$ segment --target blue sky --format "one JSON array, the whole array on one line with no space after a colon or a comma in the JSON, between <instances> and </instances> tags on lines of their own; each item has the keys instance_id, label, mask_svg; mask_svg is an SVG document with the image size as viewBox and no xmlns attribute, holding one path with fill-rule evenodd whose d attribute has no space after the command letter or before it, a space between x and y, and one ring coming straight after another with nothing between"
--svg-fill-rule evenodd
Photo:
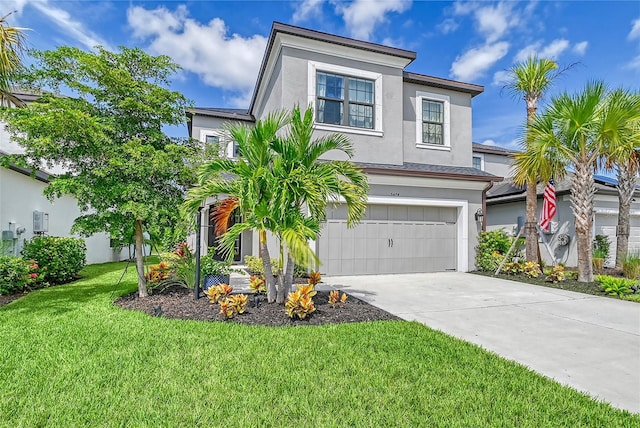
<instances>
[{"instance_id":1,"label":"blue sky","mask_svg":"<svg viewBox=\"0 0 640 428\"><path fill-rule=\"evenodd\" d=\"M575 92L591 79L603 79L612 87L623 86L636 90L640 89L640 1L551 1L517 2L467 1L447 2L395 0L220 1L98 1L2 0L0 15L17 10L9 19L9 24L31 28L27 37L31 48L52 49L62 44L88 49L98 44L111 48L119 46L140 47L153 54L167 54L184 68L175 79L173 88L182 92L199 107L247 107L272 22L278 21L321 31L417 51L417 59L406 69L413 72L464 81L485 86L485 92L474 99L473 138L475 142L515 148L525 113L524 103L501 91L505 70L532 53L558 60L561 67L576 63L556 84L550 95L562 91ZM186 135L186 128L175 133Z\"/></svg>"}]
</instances>

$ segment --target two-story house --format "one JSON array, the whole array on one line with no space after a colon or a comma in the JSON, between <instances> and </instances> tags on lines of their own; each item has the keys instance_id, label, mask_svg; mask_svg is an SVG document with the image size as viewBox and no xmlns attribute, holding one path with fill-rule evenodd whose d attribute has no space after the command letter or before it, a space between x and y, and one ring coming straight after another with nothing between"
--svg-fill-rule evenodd
<instances>
[{"instance_id":1,"label":"two-story house","mask_svg":"<svg viewBox=\"0 0 640 428\"><path fill-rule=\"evenodd\" d=\"M513 185L512 178L513 151L497 147L473 144L473 154L475 165L486 172L506 177L504 181L495 184L486 192L486 217L485 221L487 230L503 229L515 235L524 224L526 217L526 187ZM552 264L554 260L570 266L577 266L577 244L573 213L571 209L571 188L569 171L567 178L555 181L557 212L551 224L550 231L539 238L540 252L543 259L547 264ZM618 210L618 193L615 179L600 175L595 175L594 217L593 235L607 235L610 241L610 253L605 265L611 267L615 265L616 234ZM634 199L631 210L630 223L629 248L631 252L640 252L640 191L638 191L638 202ZM544 189L547 183L539 183L537 188L538 198L537 215L539 216L542 209Z\"/></svg>"},{"instance_id":2,"label":"two-story house","mask_svg":"<svg viewBox=\"0 0 640 428\"><path fill-rule=\"evenodd\" d=\"M362 223L353 229L346 228L346 208L340 204L330 207L320 237L312 244L321 261L320 272L330 275L455 271L473 270L477 234L482 226L483 193L493 182L501 178L474 168L472 158L472 99L483 92L484 87L410 72L404 69L417 57L415 52L352 39L274 22L248 111L197 107L190 114L189 130L191 137L210 142L223 142L227 156L237 156L234 146L221 129L225 121L240 121L251 123L264 117L271 111L311 105L315 112L315 136L338 132L348 136L355 147L355 161L367 174L370 186L367 211ZM257 253L257 237L247 233L238 244L238 257ZM214 238L211 231L203 245L213 245ZM210 221L205 209L203 222Z\"/></svg>"}]
</instances>

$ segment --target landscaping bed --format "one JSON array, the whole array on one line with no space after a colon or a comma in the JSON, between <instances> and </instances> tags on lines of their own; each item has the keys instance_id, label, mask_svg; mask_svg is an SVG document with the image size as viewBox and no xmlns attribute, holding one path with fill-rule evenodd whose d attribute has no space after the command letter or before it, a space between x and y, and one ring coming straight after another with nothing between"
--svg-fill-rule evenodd
<instances>
[{"instance_id":1,"label":"landscaping bed","mask_svg":"<svg viewBox=\"0 0 640 428\"><path fill-rule=\"evenodd\" d=\"M249 295L249 303L244 314L240 314L225 322L255 325L278 326L305 325L318 325L382 320L398 320L399 318L387 312L349 295L347 302L333 307L328 303L329 291L318 291L313 298L316 310L306 318L301 320L289 318L285 313L284 305L266 302L266 297L261 294L258 306L254 305L253 295ZM205 295L196 301L193 296L193 290L178 286L172 286L159 293L153 294L146 298L140 299L135 292L116 300L115 304L126 309L139 310L151 315L177 319L185 319L215 321L221 321L225 319L219 313L220 309L217 304L212 304Z\"/></svg>"}]
</instances>

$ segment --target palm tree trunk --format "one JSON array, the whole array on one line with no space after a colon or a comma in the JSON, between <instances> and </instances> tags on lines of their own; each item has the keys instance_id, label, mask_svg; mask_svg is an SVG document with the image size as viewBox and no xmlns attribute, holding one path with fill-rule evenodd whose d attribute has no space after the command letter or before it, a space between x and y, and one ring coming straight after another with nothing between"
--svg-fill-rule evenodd
<instances>
[{"instance_id":1,"label":"palm tree trunk","mask_svg":"<svg viewBox=\"0 0 640 428\"><path fill-rule=\"evenodd\" d=\"M136 261L136 268L138 276L138 289L139 297L143 298L148 296L148 295L144 270L144 253L143 255L144 238L142 224L142 220L135 220L135 239Z\"/></svg>"},{"instance_id":2,"label":"palm tree trunk","mask_svg":"<svg viewBox=\"0 0 640 428\"><path fill-rule=\"evenodd\" d=\"M575 170L572 180L572 186L571 203L574 214L577 239L578 265L578 282L593 282L592 253L593 201L595 191L595 186L591 164L588 159L580 159L575 166Z\"/></svg>"},{"instance_id":3,"label":"palm tree trunk","mask_svg":"<svg viewBox=\"0 0 640 428\"><path fill-rule=\"evenodd\" d=\"M621 268L628 251L628 241L630 229L630 212L633 193L637 179L637 174L632 173L628 165L623 164L619 164L617 174L619 205L618 220L616 234L616 267Z\"/></svg>"},{"instance_id":4,"label":"palm tree trunk","mask_svg":"<svg viewBox=\"0 0 640 428\"><path fill-rule=\"evenodd\" d=\"M536 180L528 180L526 187L526 221L525 225L526 239L526 260L530 262L538 262L538 236L536 224L537 198L537 185Z\"/></svg>"},{"instance_id":5,"label":"palm tree trunk","mask_svg":"<svg viewBox=\"0 0 640 428\"><path fill-rule=\"evenodd\" d=\"M281 287L278 290L278 296L276 300L277 303L283 303L288 295L291 291L293 280L295 262L291 255L287 253L287 260L286 269L282 277Z\"/></svg>"},{"instance_id":6,"label":"palm tree trunk","mask_svg":"<svg viewBox=\"0 0 640 428\"><path fill-rule=\"evenodd\" d=\"M276 299L276 289L275 276L274 278L267 242L266 230L259 230L259 253L262 260L267 288L267 301L272 304Z\"/></svg>"}]
</instances>

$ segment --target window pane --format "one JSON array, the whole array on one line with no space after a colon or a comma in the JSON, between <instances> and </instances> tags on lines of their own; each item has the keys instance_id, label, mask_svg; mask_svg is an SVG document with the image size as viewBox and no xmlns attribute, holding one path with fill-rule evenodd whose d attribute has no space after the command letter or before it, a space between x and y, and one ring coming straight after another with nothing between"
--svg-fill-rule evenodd
<instances>
[{"instance_id":1,"label":"window pane","mask_svg":"<svg viewBox=\"0 0 640 428\"><path fill-rule=\"evenodd\" d=\"M475 168L481 170L481 158L479 157L475 157L474 155L473 160L473 168Z\"/></svg>"},{"instance_id":2,"label":"window pane","mask_svg":"<svg viewBox=\"0 0 640 428\"><path fill-rule=\"evenodd\" d=\"M351 78L349 80L349 101L355 102L373 104L374 100L374 86L373 81L363 79Z\"/></svg>"},{"instance_id":3,"label":"window pane","mask_svg":"<svg viewBox=\"0 0 640 428\"><path fill-rule=\"evenodd\" d=\"M324 87L321 88L321 83L319 78L318 80L318 96L337 99L344 99L344 78L341 76L325 73L318 73L318 76L324 75Z\"/></svg>"},{"instance_id":4,"label":"window pane","mask_svg":"<svg viewBox=\"0 0 640 428\"><path fill-rule=\"evenodd\" d=\"M372 129L373 127L373 110L372 106L353 104L349 104L349 126Z\"/></svg>"},{"instance_id":5,"label":"window pane","mask_svg":"<svg viewBox=\"0 0 640 428\"><path fill-rule=\"evenodd\" d=\"M423 100L422 113L423 111L423 121L435 122L442 123L444 122L444 106L442 102L426 100Z\"/></svg>"},{"instance_id":6,"label":"window pane","mask_svg":"<svg viewBox=\"0 0 640 428\"><path fill-rule=\"evenodd\" d=\"M206 143L209 144L218 144L219 142L219 137L217 136L207 135L206 138Z\"/></svg>"},{"instance_id":7,"label":"window pane","mask_svg":"<svg viewBox=\"0 0 640 428\"><path fill-rule=\"evenodd\" d=\"M318 100L317 105L317 122L321 123L336 124L341 124L343 115L343 105L340 101L322 100Z\"/></svg>"},{"instance_id":8,"label":"window pane","mask_svg":"<svg viewBox=\"0 0 640 428\"><path fill-rule=\"evenodd\" d=\"M437 124L433 123L423 122L423 142L430 144L444 144L443 135L443 127L441 124Z\"/></svg>"}]
</instances>

